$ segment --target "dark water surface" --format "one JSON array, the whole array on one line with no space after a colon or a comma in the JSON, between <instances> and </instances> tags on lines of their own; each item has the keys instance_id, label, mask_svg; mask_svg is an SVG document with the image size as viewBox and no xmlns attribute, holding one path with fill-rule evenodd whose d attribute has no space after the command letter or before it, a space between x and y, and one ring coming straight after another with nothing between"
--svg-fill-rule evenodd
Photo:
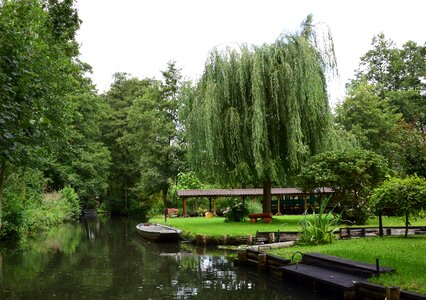
<instances>
[{"instance_id":1,"label":"dark water surface","mask_svg":"<svg viewBox=\"0 0 426 300\"><path fill-rule=\"evenodd\" d=\"M187 243L176 245L163 246L142 241L137 235L135 228L137 221L123 218L96 217L83 219L79 224L66 224L18 246L2 247L0 254L0 299L218 299L324 299L308 290L290 286L274 280L259 276L250 270L233 266L231 253L214 250L198 249Z\"/></svg>"}]
</instances>

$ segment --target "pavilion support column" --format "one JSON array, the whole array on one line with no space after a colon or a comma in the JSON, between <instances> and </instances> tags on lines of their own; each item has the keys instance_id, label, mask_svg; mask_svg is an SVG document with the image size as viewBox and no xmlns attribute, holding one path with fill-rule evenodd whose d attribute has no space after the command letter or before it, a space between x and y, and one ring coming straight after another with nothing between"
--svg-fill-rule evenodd
<instances>
[{"instance_id":1,"label":"pavilion support column","mask_svg":"<svg viewBox=\"0 0 426 300\"><path fill-rule=\"evenodd\" d=\"M212 197L207 198L209 199L209 212L213 213L212 212Z\"/></svg>"},{"instance_id":2,"label":"pavilion support column","mask_svg":"<svg viewBox=\"0 0 426 300\"><path fill-rule=\"evenodd\" d=\"M213 216L217 217L216 208L216 197L213 197Z\"/></svg>"},{"instance_id":3,"label":"pavilion support column","mask_svg":"<svg viewBox=\"0 0 426 300\"><path fill-rule=\"evenodd\" d=\"M182 202L183 212L182 217L189 217L188 213L187 215L187 212L186 199L187 201L186 197L182 197L183 204Z\"/></svg>"},{"instance_id":4,"label":"pavilion support column","mask_svg":"<svg viewBox=\"0 0 426 300\"><path fill-rule=\"evenodd\" d=\"M280 203L281 195L278 194L277 197L277 213L274 215L279 216L281 216L282 215L280 211Z\"/></svg>"},{"instance_id":5,"label":"pavilion support column","mask_svg":"<svg viewBox=\"0 0 426 300\"><path fill-rule=\"evenodd\" d=\"M302 196L304 200L304 211L306 212L308 208L308 200L306 195L302 195Z\"/></svg>"}]
</instances>

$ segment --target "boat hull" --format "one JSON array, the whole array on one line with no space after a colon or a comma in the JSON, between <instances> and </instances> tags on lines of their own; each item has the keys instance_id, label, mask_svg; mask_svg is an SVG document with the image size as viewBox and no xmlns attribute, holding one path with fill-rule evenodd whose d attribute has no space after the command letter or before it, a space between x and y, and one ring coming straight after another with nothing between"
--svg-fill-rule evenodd
<instances>
[{"instance_id":1,"label":"boat hull","mask_svg":"<svg viewBox=\"0 0 426 300\"><path fill-rule=\"evenodd\" d=\"M139 235L145 239L152 241L159 242L176 242L180 240L181 236L181 230L171 227L159 224L155 224L141 223L136 226L137 231Z\"/></svg>"}]
</instances>

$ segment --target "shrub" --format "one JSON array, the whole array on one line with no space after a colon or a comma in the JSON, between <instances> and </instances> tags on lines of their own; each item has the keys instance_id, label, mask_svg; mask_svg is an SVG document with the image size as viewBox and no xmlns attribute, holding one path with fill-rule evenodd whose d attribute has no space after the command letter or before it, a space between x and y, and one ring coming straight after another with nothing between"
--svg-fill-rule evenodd
<instances>
[{"instance_id":1,"label":"shrub","mask_svg":"<svg viewBox=\"0 0 426 300\"><path fill-rule=\"evenodd\" d=\"M311 157L309 162L303 168L299 176L299 186L306 191L313 191L317 188L326 187L332 188L334 192L333 199L340 204L339 210L343 213L343 218L357 224L364 224L369 216L368 210L366 209L368 196L373 189L378 186L385 180L387 171L386 163L382 157L374 152L360 149L351 149L351 150L327 152Z\"/></svg>"},{"instance_id":2,"label":"shrub","mask_svg":"<svg viewBox=\"0 0 426 300\"><path fill-rule=\"evenodd\" d=\"M61 195L61 200L65 202L65 206L67 206L69 214L71 218L79 216L81 213L81 208L79 199L78 195L72 187L67 186L60 190L59 194Z\"/></svg>"},{"instance_id":3,"label":"shrub","mask_svg":"<svg viewBox=\"0 0 426 300\"><path fill-rule=\"evenodd\" d=\"M370 198L370 202L376 213L380 213L384 215L406 216L406 237L408 230L409 223L408 218L410 214L416 216L421 213L422 209L426 209L426 180L415 176L411 176L403 179L392 177L387 180L379 187L374 190Z\"/></svg>"},{"instance_id":4,"label":"shrub","mask_svg":"<svg viewBox=\"0 0 426 300\"><path fill-rule=\"evenodd\" d=\"M262 213L263 211L263 209L262 204L256 201L249 201L248 204L248 209L249 213Z\"/></svg>"},{"instance_id":5,"label":"shrub","mask_svg":"<svg viewBox=\"0 0 426 300\"><path fill-rule=\"evenodd\" d=\"M331 243L334 239L334 233L337 229L333 228L340 220L340 216L335 216L332 209L327 214L325 211L330 198L325 198L321 202L318 214L315 213L315 210L312 214L312 221L308 220L308 215L305 211L304 218L300 221L301 229L299 236L299 243L309 245L313 245Z\"/></svg>"},{"instance_id":6,"label":"shrub","mask_svg":"<svg viewBox=\"0 0 426 300\"><path fill-rule=\"evenodd\" d=\"M240 222L246 220L248 215L249 211L246 204L242 202L235 201L229 208L229 209L224 212L225 220L225 222Z\"/></svg>"}]
</instances>

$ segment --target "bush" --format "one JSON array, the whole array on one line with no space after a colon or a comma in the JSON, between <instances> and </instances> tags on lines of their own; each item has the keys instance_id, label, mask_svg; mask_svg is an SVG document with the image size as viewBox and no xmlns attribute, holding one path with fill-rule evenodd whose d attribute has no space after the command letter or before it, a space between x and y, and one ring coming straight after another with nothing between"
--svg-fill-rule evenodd
<instances>
[{"instance_id":1,"label":"bush","mask_svg":"<svg viewBox=\"0 0 426 300\"><path fill-rule=\"evenodd\" d=\"M64 201L68 209L66 210L69 212L69 216L70 218L77 217L81 214L81 208L79 199L78 195L72 187L66 186L59 192L62 201Z\"/></svg>"},{"instance_id":2,"label":"bush","mask_svg":"<svg viewBox=\"0 0 426 300\"><path fill-rule=\"evenodd\" d=\"M262 204L256 201L249 201L248 204L248 209L249 213L262 213L263 211L263 209Z\"/></svg>"},{"instance_id":3,"label":"bush","mask_svg":"<svg viewBox=\"0 0 426 300\"><path fill-rule=\"evenodd\" d=\"M311 157L307 165L303 167L299 177L299 186L306 191L313 191L317 188L324 187L330 187L334 190L333 200L339 203L339 208L342 213L344 219L360 225L365 223L369 217L369 213L366 207L368 197L373 189L381 184L386 179L387 168L385 160L379 155L371 151L356 149L327 152Z\"/></svg>"},{"instance_id":4,"label":"bush","mask_svg":"<svg viewBox=\"0 0 426 300\"><path fill-rule=\"evenodd\" d=\"M224 212L225 220L225 222L240 222L246 220L249 212L247 205L247 204L241 202L235 201L230 207L227 211Z\"/></svg>"}]
</instances>

